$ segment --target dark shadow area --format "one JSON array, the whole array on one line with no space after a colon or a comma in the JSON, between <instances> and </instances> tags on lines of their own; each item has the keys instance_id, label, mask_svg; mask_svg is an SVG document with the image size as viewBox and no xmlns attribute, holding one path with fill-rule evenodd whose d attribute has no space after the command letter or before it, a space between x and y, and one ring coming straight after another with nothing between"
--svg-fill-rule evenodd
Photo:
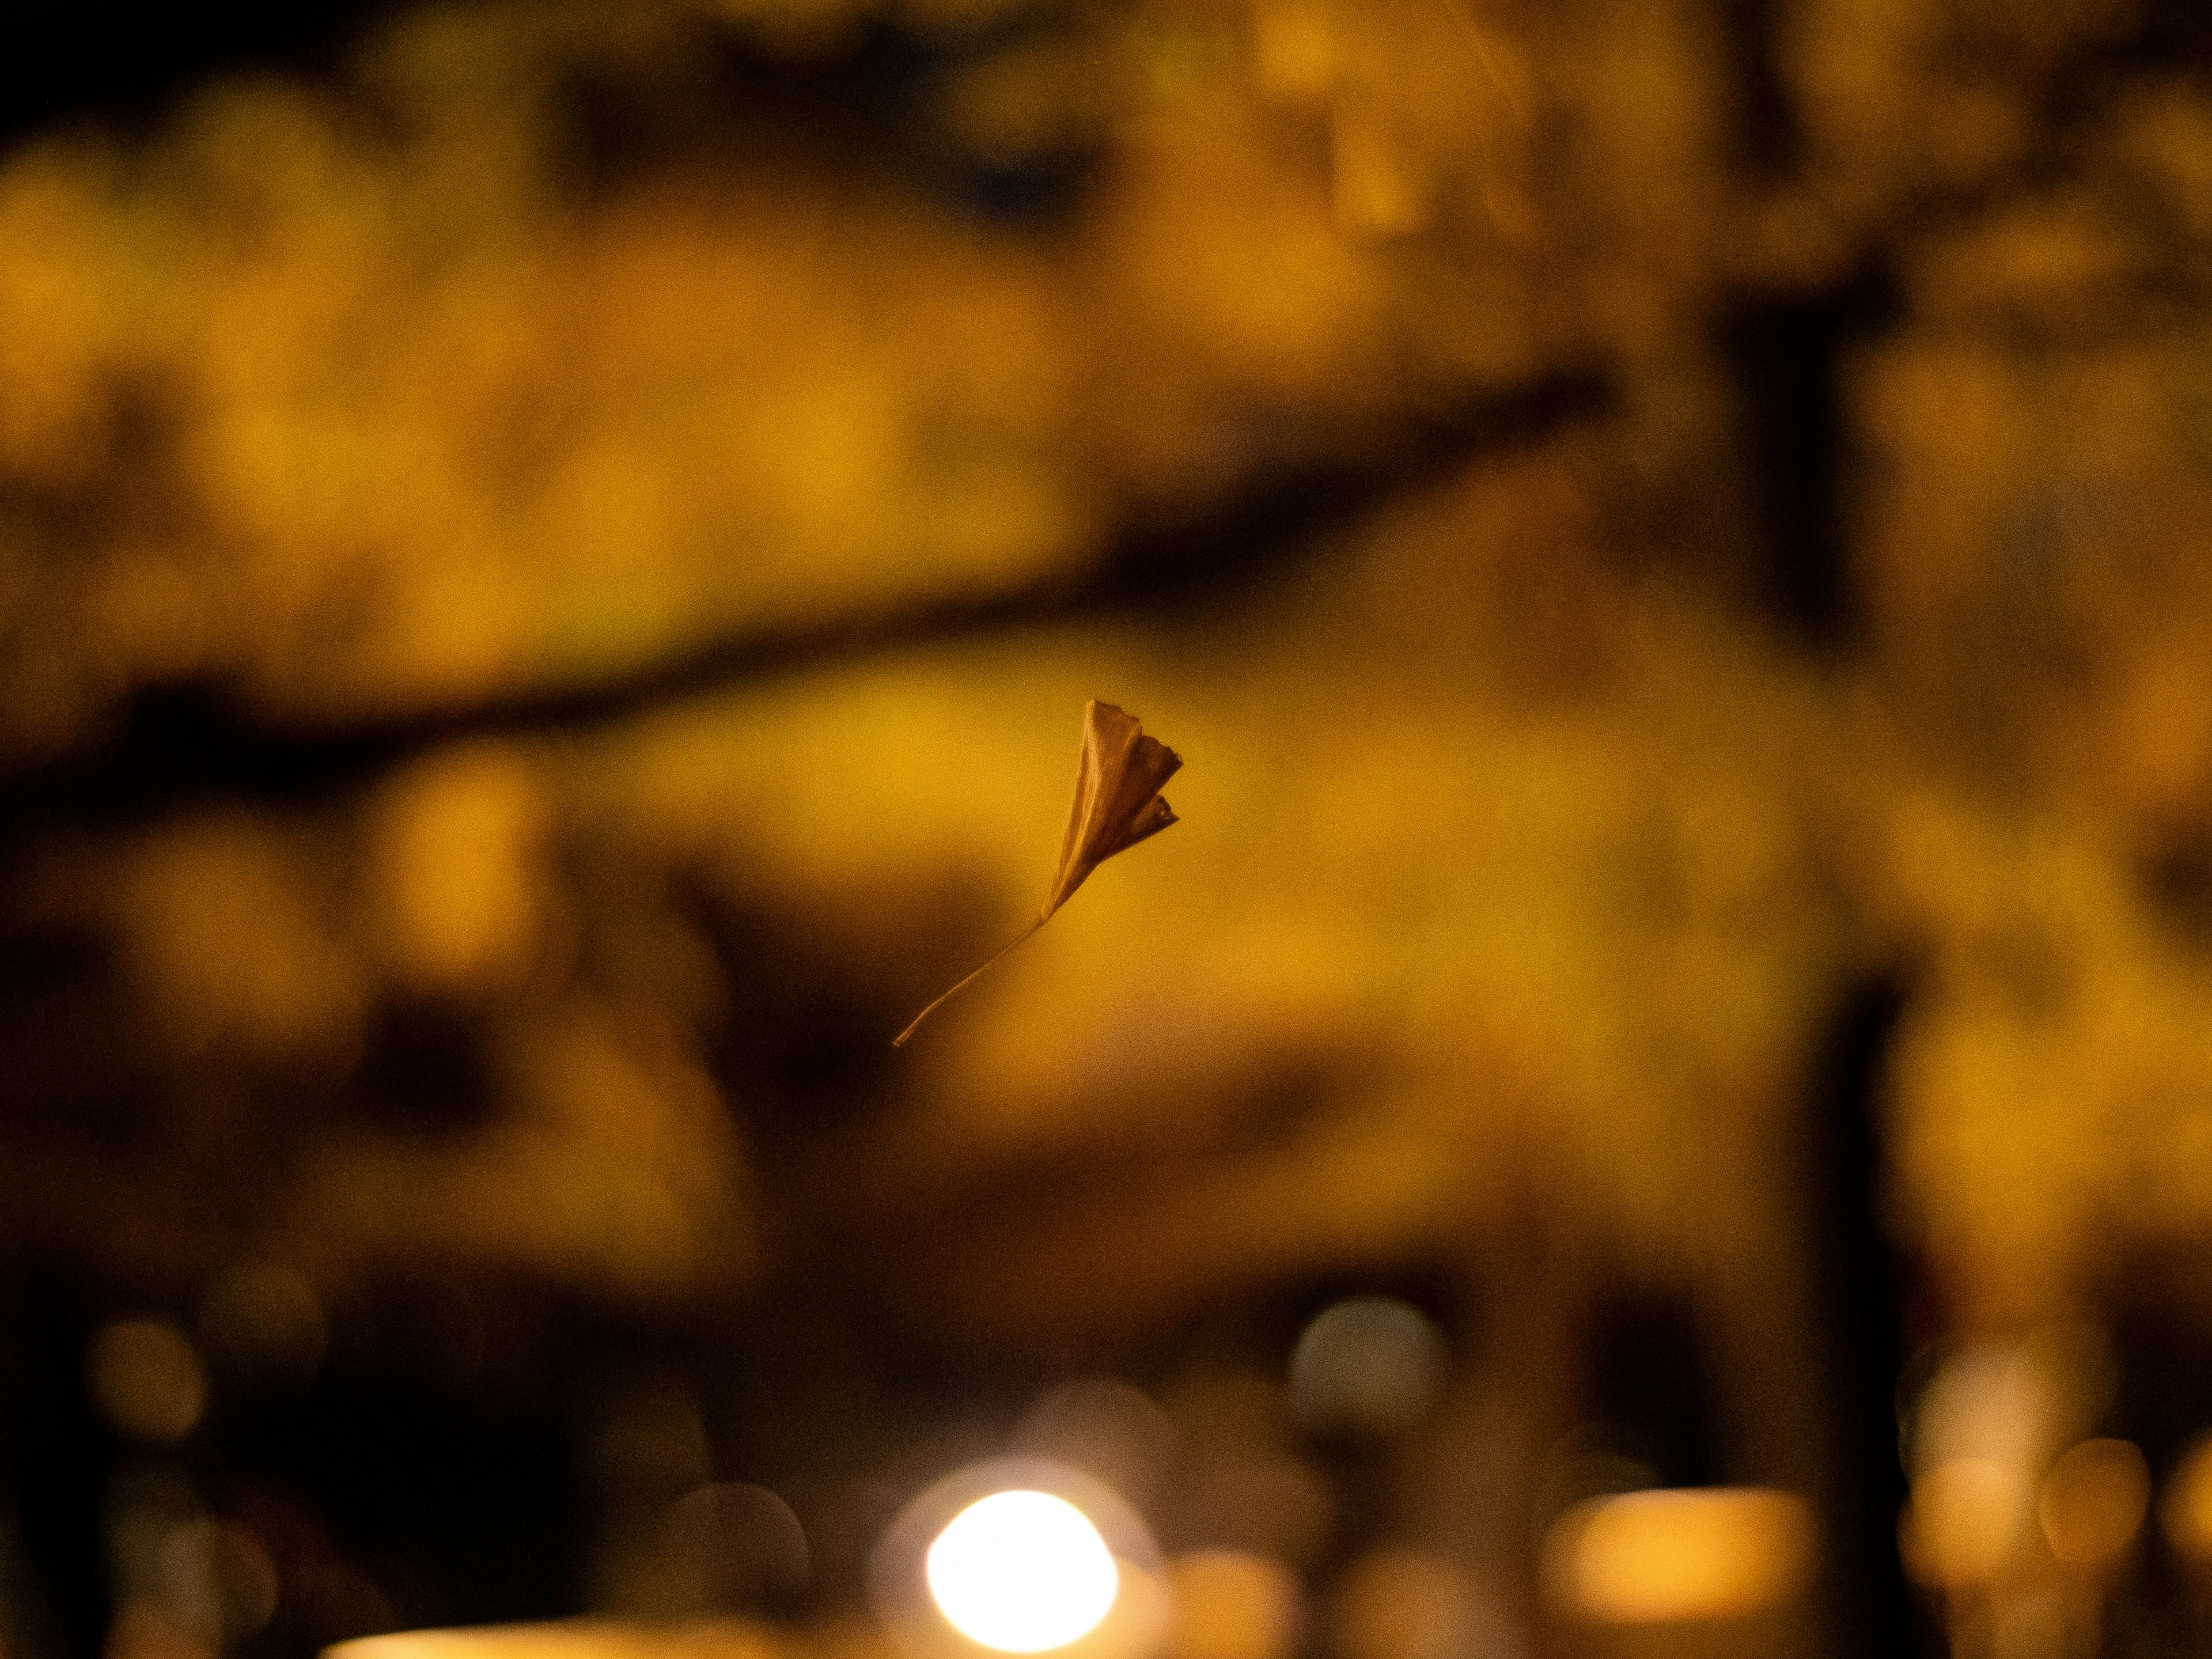
<instances>
[{"instance_id":1,"label":"dark shadow area","mask_svg":"<svg viewBox=\"0 0 2212 1659\"><path fill-rule=\"evenodd\" d=\"M1899 301L1886 273L1868 271L1831 291L1745 307L1724 320L1720 342L1741 398L1742 434L1753 478L1754 531L1762 555L1756 598L1792 637L1825 650L1849 647L1859 625L1851 590L1849 531L1840 488L1850 460L1840 400L1839 361L1849 346L1893 317Z\"/></svg>"},{"instance_id":2,"label":"dark shadow area","mask_svg":"<svg viewBox=\"0 0 2212 1659\"><path fill-rule=\"evenodd\" d=\"M1685 1296L1623 1290L1601 1298L1591 1316L1585 1336L1585 1384L1595 1446L1608 1455L1631 1459L1651 1470L1655 1485L1671 1487L1709 1486L1725 1478L1717 1462L1711 1377L1698 1338L1693 1306Z\"/></svg>"},{"instance_id":3,"label":"dark shadow area","mask_svg":"<svg viewBox=\"0 0 2212 1659\"><path fill-rule=\"evenodd\" d=\"M80 1360L94 1326L81 1278L45 1264L17 1261L0 1285L0 1455L14 1504L9 1529L31 1583L9 1588L18 1629L6 1632L9 1639L73 1659L97 1659L111 1618L112 1601L104 1535L103 1493L113 1470L114 1446L86 1397Z\"/></svg>"},{"instance_id":4,"label":"dark shadow area","mask_svg":"<svg viewBox=\"0 0 2212 1659\"><path fill-rule=\"evenodd\" d=\"M1802 161L1802 138L1797 115L1783 76L1780 31L1786 9L1776 0L1725 0L1722 7L1729 66L1736 93L1739 166L1750 176L1761 181L1784 178L1796 171Z\"/></svg>"},{"instance_id":5,"label":"dark shadow area","mask_svg":"<svg viewBox=\"0 0 2212 1659\"><path fill-rule=\"evenodd\" d=\"M143 132L158 122L180 93L216 73L253 69L279 70L315 79L331 74L363 27L405 9L390 0L333 0L289 8L144 6L118 0L24 0L0 10L0 148L15 143L41 128L76 118L128 130Z\"/></svg>"},{"instance_id":6,"label":"dark shadow area","mask_svg":"<svg viewBox=\"0 0 2212 1659\"><path fill-rule=\"evenodd\" d=\"M1902 975L1871 978L1850 990L1833 1018L1809 1083L1802 1172L1811 1291L1821 1347L1817 1370L1825 1381L1832 1414L1827 1486L1822 1514L1828 1612L1836 1655L1929 1651L1899 1551L1896 1526L1908 1492L1899 1449L1896 1390L1907 1358L1910 1268L1886 1224L1885 1187L1889 1179L1882 1115L1882 1075L1889 1047L1911 993Z\"/></svg>"}]
</instances>

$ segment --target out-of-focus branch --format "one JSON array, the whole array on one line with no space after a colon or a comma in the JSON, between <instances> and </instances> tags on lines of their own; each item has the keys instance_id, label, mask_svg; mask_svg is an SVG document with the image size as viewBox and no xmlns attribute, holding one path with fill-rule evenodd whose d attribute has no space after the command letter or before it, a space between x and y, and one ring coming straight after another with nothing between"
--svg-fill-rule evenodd
<instances>
[{"instance_id":1,"label":"out-of-focus branch","mask_svg":"<svg viewBox=\"0 0 2212 1659\"><path fill-rule=\"evenodd\" d=\"M78 750L0 785L0 835L19 835L43 823L137 819L184 801L217 795L268 801L307 799L373 775L411 755L466 737L571 731L623 720L691 697L901 650L982 637L1104 615L1168 615L1194 600L1258 583L1296 563L1318 536L1476 456L1531 440L1607 407L1612 392L1603 374L1586 370L1475 397L1407 422L1393 443L1373 456L1307 462L1255 480L1212 510L1161 525L1131 526L1079 580L1054 579L995 593L956 595L892 611L851 613L817 623L730 635L612 678L577 685L526 686L471 702L335 728L299 728L250 711L217 684L143 690L128 701L124 718L98 746Z\"/></svg>"}]
</instances>

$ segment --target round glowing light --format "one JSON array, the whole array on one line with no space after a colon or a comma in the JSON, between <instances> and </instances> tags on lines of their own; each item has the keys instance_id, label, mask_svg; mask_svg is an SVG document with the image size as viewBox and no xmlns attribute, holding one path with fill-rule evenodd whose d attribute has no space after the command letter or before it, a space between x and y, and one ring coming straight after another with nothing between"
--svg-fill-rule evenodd
<instances>
[{"instance_id":1,"label":"round glowing light","mask_svg":"<svg viewBox=\"0 0 2212 1659\"><path fill-rule=\"evenodd\" d=\"M924 1570L932 1595L947 1620L963 1634L984 1646L1005 1652L1035 1653L1066 1645L1096 1629L1113 1606L1120 1584L1115 1559L1097 1528L1074 1505L1052 1494L1034 1491L1004 1491L982 1498L957 1514L928 1547Z\"/></svg>"},{"instance_id":2,"label":"round glowing light","mask_svg":"<svg viewBox=\"0 0 2212 1659\"><path fill-rule=\"evenodd\" d=\"M2135 1540L2147 1513L2151 1480L2141 1449L2126 1441L2098 1437L2080 1443L2061 1456L2045 1477L2039 1493L2039 1516L2052 1555L2068 1567L2094 1571L2116 1561Z\"/></svg>"},{"instance_id":3,"label":"round glowing light","mask_svg":"<svg viewBox=\"0 0 2212 1659\"><path fill-rule=\"evenodd\" d=\"M1429 1415L1443 1381L1446 1356L1443 1337L1428 1315L1395 1297L1361 1296L1338 1302L1314 1319L1296 1343L1288 1379L1291 1413L1308 1429L1386 1438L1414 1430Z\"/></svg>"},{"instance_id":4,"label":"round glowing light","mask_svg":"<svg viewBox=\"0 0 2212 1659\"><path fill-rule=\"evenodd\" d=\"M976 1659L980 1650L1017 1654L1054 1652L1054 1659L1159 1659L1173 1605L1158 1550L1141 1517L1114 1489L1078 1467L1034 1455L995 1458L949 1473L908 1501L869 1554L868 1588L872 1607L904 1659Z\"/></svg>"}]
</instances>

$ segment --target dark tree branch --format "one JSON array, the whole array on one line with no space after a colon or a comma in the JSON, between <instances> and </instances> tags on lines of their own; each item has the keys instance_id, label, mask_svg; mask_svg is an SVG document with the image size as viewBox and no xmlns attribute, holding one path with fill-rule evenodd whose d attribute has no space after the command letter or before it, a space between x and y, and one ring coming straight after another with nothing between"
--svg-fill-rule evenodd
<instances>
[{"instance_id":1,"label":"dark tree branch","mask_svg":"<svg viewBox=\"0 0 2212 1659\"><path fill-rule=\"evenodd\" d=\"M1395 443L1372 461L1316 463L1257 480L1218 512L1123 535L1085 580L1055 580L995 595L953 597L901 610L738 635L593 685L527 688L484 701L334 729L296 730L257 719L217 684L142 691L127 702L122 720L100 746L70 754L0 785L0 833L14 837L40 823L136 821L198 799L236 798L275 803L307 801L359 783L407 757L459 739L592 729L697 696L920 646L994 636L1103 615L1156 617L1233 598L1296 564L1323 534L1479 455L1536 438L1609 404L1609 386L1601 375L1577 373L1481 397L1410 422Z\"/></svg>"}]
</instances>

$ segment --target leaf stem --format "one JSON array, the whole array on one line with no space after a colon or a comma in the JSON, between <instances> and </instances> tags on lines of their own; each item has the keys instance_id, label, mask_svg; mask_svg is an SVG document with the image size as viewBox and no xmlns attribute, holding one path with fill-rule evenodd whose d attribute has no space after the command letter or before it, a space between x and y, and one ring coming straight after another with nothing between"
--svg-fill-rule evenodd
<instances>
[{"instance_id":1,"label":"leaf stem","mask_svg":"<svg viewBox=\"0 0 2212 1659\"><path fill-rule=\"evenodd\" d=\"M943 1004L971 983L1042 927L1047 917L1041 915L1018 935L981 964L927 1005L893 1041L893 1047L903 1047L923 1022Z\"/></svg>"}]
</instances>

